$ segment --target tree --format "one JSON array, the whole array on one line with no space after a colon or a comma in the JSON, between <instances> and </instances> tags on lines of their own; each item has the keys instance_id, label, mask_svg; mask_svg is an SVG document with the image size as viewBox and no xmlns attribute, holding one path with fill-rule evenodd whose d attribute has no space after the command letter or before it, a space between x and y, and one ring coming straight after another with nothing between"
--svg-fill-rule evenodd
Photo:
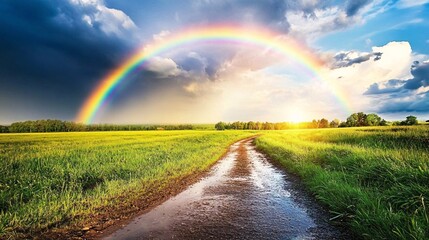
<instances>
[{"instance_id":1,"label":"tree","mask_svg":"<svg viewBox=\"0 0 429 240\"><path fill-rule=\"evenodd\" d=\"M231 129L240 130L244 129L244 123L239 121L235 121L237 122L233 122L231 125Z\"/></svg>"},{"instance_id":2,"label":"tree","mask_svg":"<svg viewBox=\"0 0 429 240\"><path fill-rule=\"evenodd\" d=\"M340 123L340 120L339 119L335 119L331 121L329 125L329 127L334 128L335 128L339 127Z\"/></svg>"},{"instance_id":3,"label":"tree","mask_svg":"<svg viewBox=\"0 0 429 240\"><path fill-rule=\"evenodd\" d=\"M352 127L369 126L376 126L380 125L381 119L377 114L368 114L368 115L362 112L357 112L359 113L354 113L350 115L347 119L346 124L348 127Z\"/></svg>"},{"instance_id":4,"label":"tree","mask_svg":"<svg viewBox=\"0 0 429 240\"><path fill-rule=\"evenodd\" d=\"M8 133L9 131L9 127L0 125L0 133Z\"/></svg>"},{"instance_id":5,"label":"tree","mask_svg":"<svg viewBox=\"0 0 429 240\"><path fill-rule=\"evenodd\" d=\"M317 120L313 119L311 123L311 128L318 128L319 126L319 122Z\"/></svg>"},{"instance_id":6,"label":"tree","mask_svg":"<svg viewBox=\"0 0 429 240\"><path fill-rule=\"evenodd\" d=\"M346 125L349 127L354 127L358 125L358 117L357 113L354 113L352 114L348 117L346 121Z\"/></svg>"},{"instance_id":7,"label":"tree","mask_svg":"<svg viewBox=\"0 0 429 240\"><path fill-rule=\"evenodd\" d=\"M366 126L366 119L367 115L366 114L362 112L358 112L357 115L358 119L357 120L357 126Z\"/></svg>"},{"instance_id":8,"label":"tree","mask_svg":"<svg viewBox=\"0 0 429 240\"><path fill-rule=\"evenodd\" d=\"M222 121L217 123L216 124L215 126L216 130L225 130L225 122L224 124Z\"/></svg>"},{"instance_id":9,"label":"tree","mask_svg":"<svg viewBox=\"0 0 429 240\"><path fill-rule=\"evenodd\" d=\"M319 121L319 128L328 128L329 126L329 121L327 119L323 118Z\"/></svg>"},{"instance_id":10,"label":"tree","mask_svg":"<svg viewBox=\"0 0 429 240\"><path fill-rule=\"evenodd\" d=\"M341 128L348 127L347 123L345 122L341 122L338 127Z\"/></svg>"},{"instance_id":11,"label":"tree","mask_svg":"<svg viewBox=\"0 0 429 240\"><path fill-rule=\"evenodd\" d=\"M257 127L255 122L251 121L249 121L247 125L248 127L248 129L253 130L257 130Z\"/></svg>"},{"instance_id":12,"label":"tree","mask_svg":"<svg viewBox=\"0 0 429 240\"><path fill-rule=\"evenodd\" d=\"M384 119L383 118L380 122L380 126L388 126L388 122Z\"/></svg>"},{"instance_id":13,"label":"tree","mask_svg":"<svg viewBox=\"0 0 429 240\"><path fill-rule=\"evenodd\" d=\"M262 124L262 129L265 130L274 130L274 124L269 122L266 122Z\"/></svg>"},{"instance_id":14,"label":"tree","mask_svg":"<svg viewBox=\"0 0 429 240\"><path fill-rule=\"evenodd\" d=\"M410 115L411 116L407 116L405 121L403 121L402 120L401 125L416 125L418 124L417 117Z\"/></svg>"},{"instance_id":15,"label":"tree","mask_svg":"<svg viewBox=\"0 0 429 240\"><path fill-rule=\"evenodd\" d=\"M365 122L365 126L379 126L381 121L381 117L380 117L376 114L372 113L367 115L366 114Z\"/></svg>"}]
</instances>

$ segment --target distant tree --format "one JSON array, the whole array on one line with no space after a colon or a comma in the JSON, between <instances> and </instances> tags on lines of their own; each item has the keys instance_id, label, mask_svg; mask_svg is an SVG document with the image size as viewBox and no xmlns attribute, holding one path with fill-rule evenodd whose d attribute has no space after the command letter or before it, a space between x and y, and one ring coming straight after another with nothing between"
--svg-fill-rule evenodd
<instances>
[{"instance_id":1,"label":"distant tree","mask_svg":"<svg viewBox=\"0 0 429 240\"><path fill-rule=\"evenodd\" d=\"M327 119L323 118L321 120L320 118L319 124L319 128L328 128L329 126L329 121Z\"/></svg>"},{"instance_id":2,"label":"distant tree","mask_svg":"<svg viewBox=\"0 0 429 240\"><path fill-rule=\"evenodd\" d=\"M238 121L235 122L234 122L231 124L231 128L237 130L242 130L244 128L244 124L242 122Z\"/></svg>"},{"instance_id":3,"label":"distant tree","mask_svg":"<svg viewBox=\"0 0 429 240\"><path fill-rule=\"evenodd\" d=\"M317 120L313 119L311 123L310 129L311 128L318 128L319 126L319 122Z\"/></svg>"},{"instance_id":4,"label":"distant tree","mask_svg":"<svg viewBox=\"0 0 429 240\"><path fill-rule=\"evenodd\" d=\"M392 124L392 126L397 126L401 125L402 122L398 121L393 121Z\"/></svg>"},{"instance_id":5,"label":"distant tree","mask_svg":"<svg viewBox=\"0 0 429 240\"><path fill-rule=\"evenodd\" d=\"M346 121L347 126L350 127L370 126L377 126L381 120L382 119L375 114L369 114L371 115L368 121L368 115L362 112L357 112L359 113L354 113L349 116ZM377 124L375 125L368 125L370 124Z\"/></svg>"},{"instance_id":6,"label":"distant tree","mask_svg":"<svg viewBox=\"0 0 429 240\"><path fill-rule=\"evenodd\" d=\"M425 121L429 123L429 120L427 120Z\"/></svg>"},{"instance_id":7,"label":"distant tree","mask_svg":"<svg viewBox=\"0 0 429 240\"><path fill-rule=\"evenodd\" d=\"M380 126L388 126L388 122L384 119L383 118L380 122Z\"/></svg>"},{"instance_id":8,"label":"distant tree","mask_svg":"<svg viewBox=\"0 0 429 240\"><path fill-rule=\"evenodd\" d=\"M16 122L11 124L8 128L8 132L65 132L88 131L111 131L152 130L162 129L165 130L189 130L194 129L194 125L189 124L171 125L125 125L103 124L94 124L86 125L69 121L53 120L47 119L49 120L41 120L20 122Z\"/></svg>"},{"instance_id":9,"label":"distant tree","mask_svg":"<svg viewBox=\"0 0 429 240\"><path fill-rule=\"evenodd\" d=\"M348 127L347 122L341 122L338 127L341 128Z\"/></svg>"},{"instance_id":10,"label":"distant tree","mask_svg":"<svg viewBox=\"0 0 429 240\"><path fill-rule=\"evenodd\" d=\"M274 129L274 124L269 122L264 122L262 125L262 129L265 130L274 130L275 128Z\"/></svg>"},{"instance_id":11,"label":"distant tree","mask_svg":"<svg viewBox=\"0 0 429 240\"><path fill-rule=\"evenodd\" d=\"M358 118L357 126L366 126L366 119L367 115L366 114L362 112L358 112L357 114Z\"/></svg>"},{"instance_id":12,"label":"distant tree","mask_svg":"<svg viewBox=\"0 0 429 240\"><path fill-rule=\"evenodd\" d=\"M417 117L410 115L411 116L407 116L405 121L403 121L402 120L401 125L416 125L418 124Z\"/></svg>"},{"instance_id":13,"label":"distant tree","mask_svg":"<svg viewBox=\"0 0 429 240\"><path fill-rule=\"evenodd\" d=\"M216 123L215 126L216 130L225 130L225 123L221 121L221 122Z\"/></svg>"},{"instance_id":14,"label":"distant tree","mask_svg":"<svg viewBox=\"0 0 429 240\"><path fill-rule=\"evenodd\" d=\"M339 119L335 119L331 121L329 125L329 127L334 128L335 128L339 127L340 123L340 120Z\"/></svg>"},{"instance_id":15,"label":"distant tree","mask_svg":"<svg viewBox=\"0 0 429 240\"><path fill-rule=\"evenodd\" d=\"M8 133L9 131L9 127L0 125L0 133Z\"/></svg>"},{"instance_id":16,"label":"distant tree","mask_svg":"<svg viewBox=\"0 0 429 240\"><path fill-rule=\"evenodd\" d=\"M367 126L379 126L381 121L381 116L380 118L377 114L371 113L372 114L367 114L365 118L364 125Z\"/></svg>"},{"instance_id":17,"label":"distant tree","mask_svg":"<svg viewBox=\"0 0 429 240\"><path fill-rule=\"evenodd\" d=\"M346 121L346 125L349 127L353 127L358 126L358 117L357 113L354 113L352 114L348 117Z\"/></svg>"}]
</instances>

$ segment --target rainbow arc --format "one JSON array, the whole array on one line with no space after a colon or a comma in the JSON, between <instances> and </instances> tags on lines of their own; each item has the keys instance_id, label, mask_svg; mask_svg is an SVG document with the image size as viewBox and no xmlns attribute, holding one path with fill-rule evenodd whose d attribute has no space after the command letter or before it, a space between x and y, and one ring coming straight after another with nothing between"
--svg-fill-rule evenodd
<instances>
[{"instance_id":1,"label":"rainbow arc","mask_svg":"<svg viewBox=\"0 0 429 240\"><path fill-rule=\"evenodd\" d=\"M345 95L323 77L321 71L324 66L324 62L320 58L304 45L290 38L279 38L280 34L260 28L244 28L230 25L224 26L215 25L196 28L192 28L169 35L162 39L148 44L143 48L139 49L115 69L109 73L103 78L83 104L75 120L89 125L93 120L100 108L112 92L132 71L152 58L173 49L181 46L199 43L222 44L247 44L269 49L275 51L299 65L300 69L304 69L316 78L326 82L330 87L332 92L347 112L351 112Z\"/></svg>"}]
</instances>

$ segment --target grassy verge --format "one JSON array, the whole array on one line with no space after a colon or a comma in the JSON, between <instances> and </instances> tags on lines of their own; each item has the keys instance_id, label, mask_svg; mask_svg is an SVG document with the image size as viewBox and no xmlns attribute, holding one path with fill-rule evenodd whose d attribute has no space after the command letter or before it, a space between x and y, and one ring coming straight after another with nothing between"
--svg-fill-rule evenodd
<instances>
[{"instance_id":1,"label":"grassy verge","mask_svg":"<svg viewBox=\"0 0 429 240\"><path fill-rule=\"evenodd\" d=\"M347 221L353 231L364 238L371 239L429 239L429 126L419 126L417 127L396 127L341 129L277 131L267 133L258 138L256 142L258 148L267 153L270 157L279 162L289 170L299 175L308 187L320 201L327 205L333 214L333 219Z\"/></svg>"},{"instance_id":2,"label":"grassy verge","mask_svg":"<svg viewBox=\"0 0 429 240\"><path fill-rule=\"evenodd\" d=\"M18 238L28 236L42 230L62 226L85 223L98 214L105 214L117 208L130 205L138 198L150 197L180 181L184 177L201 173L214 163L225 151L228 145L240 139L251 135L251 132L237 131L226 132L204 131L159 131L155 132L106 132L31 134L0 134L0 238Z\"/></svg>"}]
</instances>

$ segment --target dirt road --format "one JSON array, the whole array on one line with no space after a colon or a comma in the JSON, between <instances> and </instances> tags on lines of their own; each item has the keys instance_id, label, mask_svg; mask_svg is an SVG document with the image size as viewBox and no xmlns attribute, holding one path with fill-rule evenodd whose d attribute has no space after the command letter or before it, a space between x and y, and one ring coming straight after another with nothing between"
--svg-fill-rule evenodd
<instances>
[{"instance_id":1,"label":"dirt road","mask_svg":"<svg viewBox=\"0 0 429 240\"><path fill-rule=\"evenodd\" d=\"M231 146L228 153L217 163L206 177L191 186L186 190L143 215L136 218L130 223L104 239L108 239L348 239L347 233L328 224L329 216L313 201L309 195L302 191L293 178L271 164L264 155L256 151L252 143L254 139L248 139L237 142Z\"/></svg>"}]
</instances>

